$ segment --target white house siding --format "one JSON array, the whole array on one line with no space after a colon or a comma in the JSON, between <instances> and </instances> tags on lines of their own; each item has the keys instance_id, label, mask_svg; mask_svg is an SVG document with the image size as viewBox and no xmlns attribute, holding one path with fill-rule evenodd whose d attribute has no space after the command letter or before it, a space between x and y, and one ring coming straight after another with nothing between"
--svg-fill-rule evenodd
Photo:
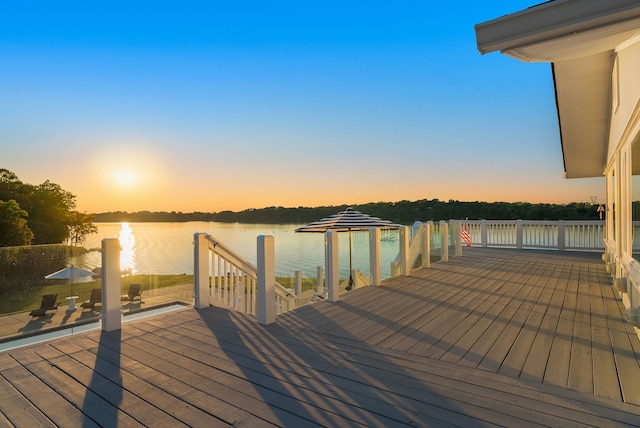
<instances>
[{"instance_id":1,"label":"white house siding","mask_svg":"<svg viewBox=\"0 0 640 428\"><path fill-rule=\"evenodd\" d=\"M615 260L612 273L615 277L615 281L624 281L626 292L619 292L625 307L640 313L640 263L633 258L632 249L634 239L640 239L640 237L634 237L632 222L632 174L640 174L640 72L640 36L635 36L617 47L612 58L613 64L611 83L611 112L607 166L605 172L607 179L607 207L608 225L607 250ZM640 338L640 329L635 329Z\"/></svg>"},{"instance_id":2,"label":"white house siding","mask_svg":"<svg viewBox=\"0 0 640 428\"><path fill-rule=\"evenodd\" d=\"M622 141L625 131L630 123L634 114L639 109L640 93L640 37L637 37L632 40L630 45L627 43L623 44L621 49L615 54L612 81L612 113L608 154L608 159L612 159L617 149L623 144L631 143L628 141ZM636 173L640 173L640 171L633 171Z\"/></svg>"}]
</instances>

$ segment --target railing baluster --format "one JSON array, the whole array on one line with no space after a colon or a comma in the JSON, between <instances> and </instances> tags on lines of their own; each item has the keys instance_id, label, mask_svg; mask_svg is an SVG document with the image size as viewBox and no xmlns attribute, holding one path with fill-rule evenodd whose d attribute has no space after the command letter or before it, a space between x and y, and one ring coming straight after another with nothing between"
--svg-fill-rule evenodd
<instances>
[{"instance_id":1,"label":"railing baluster","mask_svg":"<svg viewBox=\"0 0 640 428\"><path fill-rule=\"evenodd\" d=\"M564 244L565 250L587 250L591 251L604 250L604 221L522 221L521 243L523 248L562 249ZM474 245L479 234L479 246L486 247L517 247L519 243L518 238L518 222L513 220L465 220L472 237ZM564 228L564 239L561 238Z\"/></svg>"}]
</instances>

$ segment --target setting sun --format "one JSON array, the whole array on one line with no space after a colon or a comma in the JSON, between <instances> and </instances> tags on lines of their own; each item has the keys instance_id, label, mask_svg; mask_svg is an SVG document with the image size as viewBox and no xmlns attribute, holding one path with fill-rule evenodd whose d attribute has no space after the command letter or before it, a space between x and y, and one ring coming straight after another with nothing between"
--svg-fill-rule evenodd
<instances>
[{"instance_id":1,"label":"setting sun","mask_svg":"<svg viewBox=\"0 0 640 428\"><path fill-rule=\"evenodd\" d=\"M115 210L129 210L133 211L170 209L165 207L168 179L165 157L162 151L156 146L162 146L162 141L151 142L123 137L112 137L104 140L95 140L94 145L98 148L92 153L92 158L87 166L90 170L86 184L90 190L83 200L88 204L94 204L93 212L101 212ZM173 192L180 194L180 190Z\"/></svg>"},{"instance_id":2,"label":"setting sun","mask_svg":"<svg viewBox=\"0 0 640 428\"><path fill-rule=\"evenodd\" d=\"M114 175L115 182L119 185L124 187L128 187L132 185L136 181L136 177L134 172L129 170L117 170Z\"/></svg>"}]
</instances>

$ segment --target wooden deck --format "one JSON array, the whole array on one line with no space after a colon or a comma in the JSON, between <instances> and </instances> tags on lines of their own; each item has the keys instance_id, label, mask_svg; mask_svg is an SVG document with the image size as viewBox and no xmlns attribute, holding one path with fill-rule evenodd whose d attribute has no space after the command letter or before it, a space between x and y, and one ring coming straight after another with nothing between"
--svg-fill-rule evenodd
<instances>
[{"instance_id":1,"label":"wooden deck","mask_svg":"<svg viewBox=\"0 0 640 428\"><path fill-rule=\"evenodd\" d=\"M91 332L0 353L0 421L10 426L362 426L520 426L640 426L640 344L630 326L622 321L622 307L615 297L598 255L479 249L471 248L464 255L374 287L355 290L336 303L321 302L281 316L273 326L259 326L252 317L216 308L201 310L187 309L125 324L119 333Z\"/></svg>"}]
</instances>

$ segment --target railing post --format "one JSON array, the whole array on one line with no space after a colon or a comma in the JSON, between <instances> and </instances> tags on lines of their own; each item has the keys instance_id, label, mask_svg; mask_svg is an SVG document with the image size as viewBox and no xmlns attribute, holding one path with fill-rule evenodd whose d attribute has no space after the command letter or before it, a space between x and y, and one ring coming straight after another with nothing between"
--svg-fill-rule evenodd
<instances>
[{"instance_id":1,"label":"railing post","mask_svg":"<svg viewBox=\"0 0 640 428\"><path fill-rule=\"evenodd\" d=\"M274 236L259 235L257 239L257 281L258 279L256 316L258 322L263 325L268 325L275 322L276 317L275 294L275 267Z\"/></svg>"},{"instance_id":2,"label":"railing post","mask_svg":"<svg viewBox=\"0 0 640 428\"><path fill-rule=\"evenodd\" d=\"M427 268L431 267L431 243L432 225L433 225L432 221L428 221L423 227L422 246L422 267Z\"/></svg>"},{"instance_id":3,"label":"railing post","mask_svg":"<svg viewBox=\"0 0 640 428\"><path fill-rule=\"evenodd\" d=\"M488 247L487 228L486 220L482 218L480 225L481 245L481 247L485 248Z\"/></svg>"},{"instance_id":4,"label":"railing post","mask_svg":"<svg viewBox=\"0 0 640 428\"><path fill-rule=\"evenodd\" d=\"M369 229L369 239L370 261L370 285L375 286L380 285L381 280L380 247L380 241L381 233L379 228L373 227Z\"/></svg>"},{"instance_id":5,"label":"railing post","mask_svg":"<svg viewBox=\"0 0 640 428\"><path fill-rule=\"evenodd\" d=\"M448 251L449 253L448 244L448 223L442 219L440 222L440 228L441 250L441 261L446 262L448 261Z\"/></svg>"},{"instance_id":6,"label":"railing post","mask_svg":"<svg viewBox=\"0 0 640 428\"><path fill-rule=\"evenodd\" d=\"M195 300L194 305L196 309L202 309L210 306L209 270L209 256L207 234L203 233L194 233L194 288Z\"/></svg>"},{"instance_id":7,"label":"railing post","mask_svg":"<svg viewBox=\"0 0 640 428\"><path fill-rule=\"evenodd\" d=\"M122 318L121 311L121 283L120 260L120 244L118 238L106 238L102 240L102 330L108 332L121 329Z\"/></svg>"},{"instance_id":8,"label":"railing post","mask_svg":"<svg viewBox=\"0 0 640 428\"><path fill-rule=\"evenodd\" d=\"M401 226L399 231L400 249L400 269L401 275L405 276L409 275L410 270L409 263L409 226Z\"/></svg>"},{"instance_id":9,"label":"railing post","mask_svg":"<svg viewBox=\"0 0 640 428\"><path fill-rule=\"evenodd\" d=\"M302 271L295 271L294 276L294 291L297 297L298 296L299 296L302 291Z\"/></svg>"},{"instance_id":10,"label":"railing post","mask_svg":"<svg viewBox=\"0 0 640 428\"><path fill-rule=\"evenodd\" d=\"M337 232L331 231L327 231L325 234L325 267L328 296L328 300L332 302L339 300L339 275L338 252L339 250L338 245Z\"/></svg>"},{"instance_id":11,"label":"railing post","mask_svg":"<svg viewBox=\"0 0 640 428\"><path fill-rule=\"evenodd\" d=\"M320 293L324 293L325 292L324 281L324 268L321 266L317 266L316 292Z\"/></svg>"},{"instance_id":12,"label":"railing post","mask_svg":"<svg viewBox=\"0 0 640 428\"><path fill-rule=\"evenodd\" d=\"M461 256L462 254L462 237L461 239L462 224L459 220L454 223L454 235L455 251L455 255L457 256Z\"/></svg>"},{"instance_id":13,"label":"railing post","mask_svg":"<svg viewBox=\"0 0 640 428\"><path fill-rule=\"evenodd\" d=\"M565 229L565 224L564 220L559 220L558 223L558 238L557 236L558 244L558 250L561 251L565 251L566 246Z\"/></svg>"},{"instance_id":14,"label":"railing post","mask_svg":"<svg viewBox=\"0 0 640 428\"><path fill-rule=\"evenodd\" d=\"M523 223L521 219L517 219L519 220L516 220L516 246L519 250L523 248Z\"/></svg>"}]
</instances>

